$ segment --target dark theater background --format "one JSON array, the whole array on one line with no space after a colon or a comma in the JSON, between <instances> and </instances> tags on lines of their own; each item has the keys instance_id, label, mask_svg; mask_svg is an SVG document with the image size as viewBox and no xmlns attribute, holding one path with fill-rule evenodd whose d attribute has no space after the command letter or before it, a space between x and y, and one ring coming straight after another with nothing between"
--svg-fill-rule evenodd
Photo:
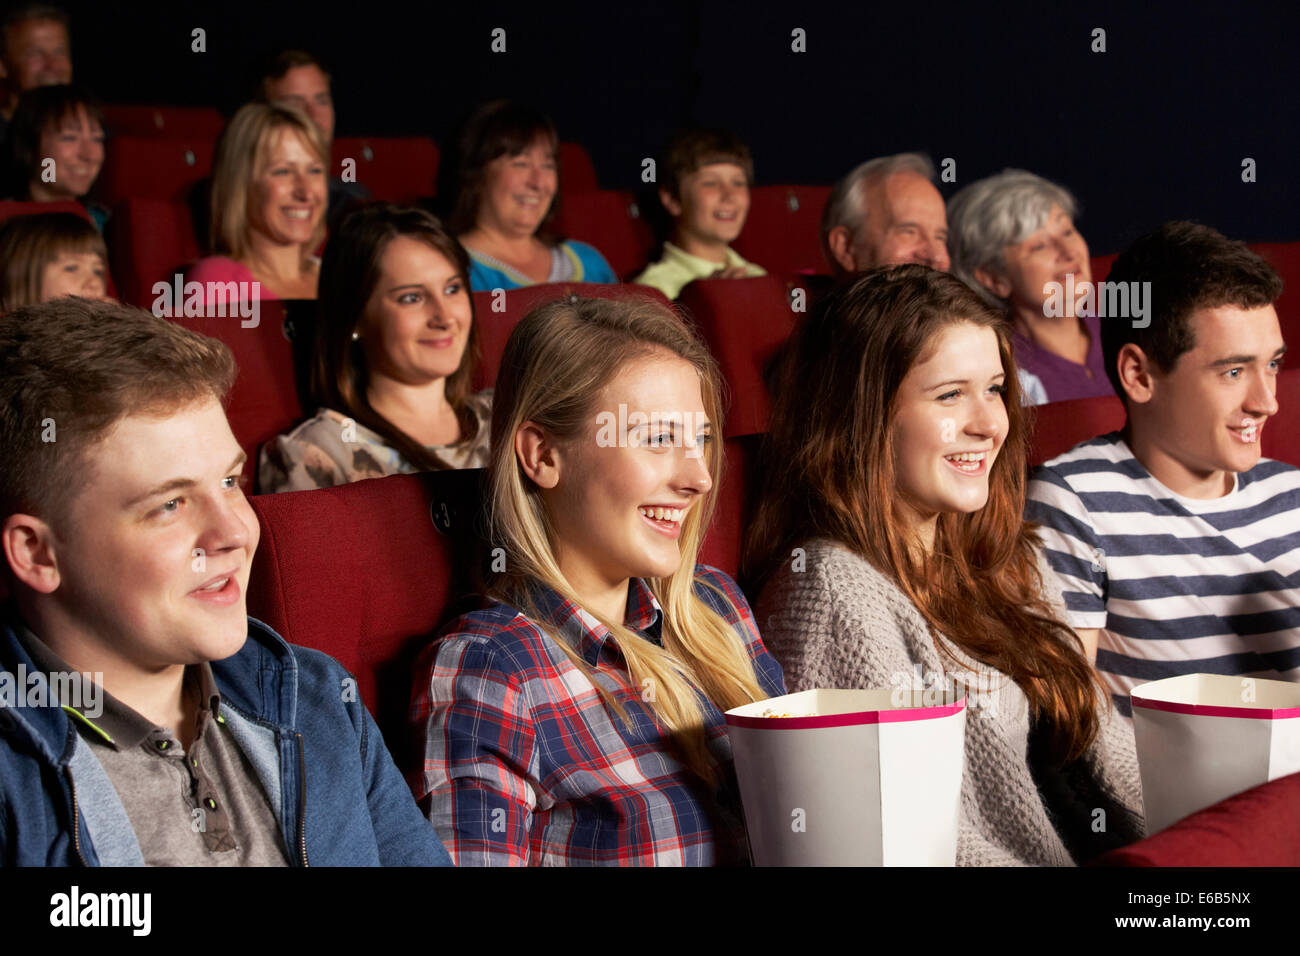
<instances>
[{"instance_id":1,"label":"dark theater background","mask_svg":"<svg viewBox=\"0 0 1300 956\"><path fill-rule=\"evenodd\" d=\"M914 148L956 160L957 183L942 183L943 194L1006 166L1024 167L1063 183L1082 200L1082 223L1095 255L1117 251L1138 234L1169 218L1195 218L1238 238L1255 241L1300 239L1296 226L1300 73L1294 51L1300 12L1291 4L898 4L730 3L395 4L380 2L334 4L205 2L70 3L77 76L108 102L217 106L227 115L247 98L254 69L268 53L288 46L312 50L332 68L338 136L425 135L449 144L457 123L477 101L502 95L525 99L551 112L563 138L586 145L604 189L638 189L642 158L658 155L674 127L695 122L733 127L753 148L758 183L828 184L865 158ZM191 52L194 28L206 30L206 53ZM1242 182L1242 160L1255 159L1256 182ZM505 53L492 53L492 30L505 30ZM805 30L806 53L791 51L793 30ZM1092 51L1095 28L1105 29L1105 53Z\"/></svg>"}]
</instances>

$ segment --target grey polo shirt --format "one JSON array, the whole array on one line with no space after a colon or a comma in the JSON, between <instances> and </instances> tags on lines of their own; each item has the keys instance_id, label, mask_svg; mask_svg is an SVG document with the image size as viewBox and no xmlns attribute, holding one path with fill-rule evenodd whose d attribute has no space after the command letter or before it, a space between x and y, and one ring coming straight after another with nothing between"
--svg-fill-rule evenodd
<instances>
[{"instance_id":1,"label":"grey polo shirt","mask_svg":"<svg viewBox=\"0 0 1300 956\"><path fill-rule=\"evenodd\" d=\"M199 695L196 732L187 752L171 729L158 726L99 687L103 713L93 721L75 708L66 705L81 736L104 769L122 802L148 866L285 866L289 864L279 826L261 782L220 716L220 695L208 662L185 668L184 693ZM74 670L18 620L15 631L36 664L42 671L70 673Z\"/></svg>"}]
</instances>

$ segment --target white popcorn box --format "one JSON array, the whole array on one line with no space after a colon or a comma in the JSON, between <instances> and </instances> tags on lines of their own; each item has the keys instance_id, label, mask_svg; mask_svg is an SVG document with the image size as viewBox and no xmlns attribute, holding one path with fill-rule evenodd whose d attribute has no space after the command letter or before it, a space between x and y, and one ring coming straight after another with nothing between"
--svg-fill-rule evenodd
<instances>
[{"instance_id":1,"label":"white popcorn box","mask_svg":"<svg viewBox=\"0 0 1300 956\"><path fill-rule=\"evenodd\" d=\"M725 713L755 866L951 866L955 864L963 764L966 700L952 691L927 691L814 689L745 705Z\"/></svg>"},{"instance_id":2,"label":"white popcorn box","mask_svg":"<svg viewBox=\"0 0 1300 956\"><path fill-rule=\"evenodd\" d=\"M1300 770L1300 684L1256 678L1206 674L1191 674L1140 684L1131 690L1134 726L1148 833L1155 833L1193 813L1253 787Z\"/></svg>"}]
</instances>

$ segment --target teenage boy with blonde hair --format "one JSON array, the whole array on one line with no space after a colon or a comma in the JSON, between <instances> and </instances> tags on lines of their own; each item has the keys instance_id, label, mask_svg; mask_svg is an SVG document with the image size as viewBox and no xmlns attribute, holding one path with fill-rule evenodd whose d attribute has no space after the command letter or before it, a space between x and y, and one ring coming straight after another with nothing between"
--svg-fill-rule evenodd
<instances>
[{"instance_id":1,"label":"teenage boy with blonde hair","mask_svg":"<svg viewBox=\"0 0 1300 956\"><path fill-rule=\"evenodd\" d=\"M369 713L349 690L347 671L324 653L291 645L246 613L245 597L260 526L239 484L245 460L221 407L236 372L227 347L135 308L66 297L19 310L0 320L0 532L9 600L0 617L0 683L19 692L0 696L0 865L447 865L450 859L416 806ZM35 689L65 687L71 674L89 675L81 693L59 699Z\"/></svg>"}]
</instances>

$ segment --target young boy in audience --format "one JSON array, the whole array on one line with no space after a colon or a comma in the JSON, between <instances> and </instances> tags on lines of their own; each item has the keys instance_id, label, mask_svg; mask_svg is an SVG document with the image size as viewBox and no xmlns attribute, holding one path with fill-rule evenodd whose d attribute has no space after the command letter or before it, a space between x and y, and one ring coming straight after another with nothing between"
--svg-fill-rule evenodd
<instances>
[{"instance_id":1,"label":"young boy in audience","mask_svg":"<svg viewBox=\"0 0 1300 956\"><path fill-rule=\"evenodd\" d=\"M1136 684L1196 672L1300 680L1300 609L1295 598L1300 572L1300 469L1261 457L1260 435L1275 412L1277 376L1285 349L1274 304L1283 286L1273 268L1246 247L1204 226L1176 221L1138 240L1113 266L1108 282L1146 283L1149 324L1139 328L1122 316L1102 321L1102 344L1108 374L1128 413L1124 430L1084 442L1035 470L1028 492L1027 518L1042 523L1041 535L1063 587L1070 622L1096 657L1096 665L1122 711L1130 713L1129 693Z\"/></svg>"},{"instance_id":2,"label":"young boy in audience","mask_svg":"<svg viewBox=\"0 0 1300 956\"><path fill-rule=\"evenodd\" d=\"M692 130L673 139L664 162L668 180L659 190L660 201L674 220L673 239L664 243L662 258L645 269L634 282L656 288L674 300L687 283L701 278L734 278L766 275L764 269L743 259L729 246L742 231L750 204L749 188L753 178L753 165L749 149L736 135L720 130Z\"/></svg>"},{"instance_id":3,"label":"young boy in audience","mask_svg":"<svg viewBox=\"0 0 1300 956\"><path fill-rule=\"evenodd\" d=\"M245 596L260 526L238 483L245 457L229 428L221 403L236 374L228 348L135 308L64 297L0 318L0 511L8 595L0 622L0 717L0 865L447 865L450 859L416 806L345 669L321 652L291 646L245 611Z\"/></svg>"}]
</instances>

